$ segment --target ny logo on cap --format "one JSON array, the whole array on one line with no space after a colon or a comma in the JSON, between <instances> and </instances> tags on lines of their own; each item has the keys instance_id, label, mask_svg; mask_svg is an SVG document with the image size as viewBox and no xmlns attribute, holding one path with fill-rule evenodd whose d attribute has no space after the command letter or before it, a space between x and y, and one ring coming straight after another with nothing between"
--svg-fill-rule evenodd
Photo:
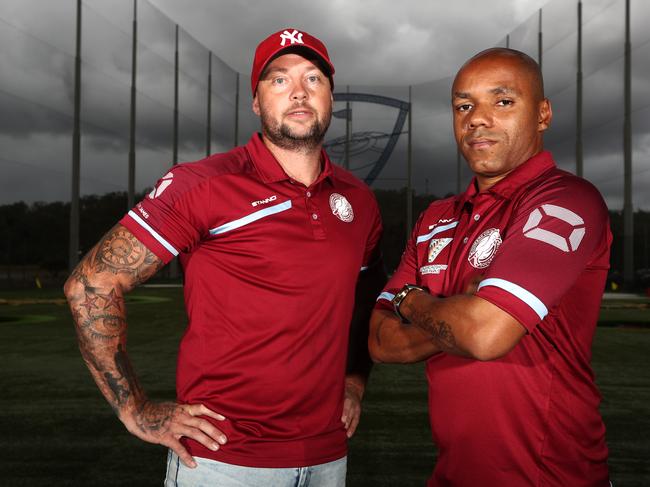
<instances>
[{"instance_id":1,"label":"ny logo on cap","mask_svg":"<svg viewBox=\"0 0 650 487\"><path fill-rule=\"evenodd\" d=\"M280 46L285 46L286 42L290 41L291 45L296 43L303 44L302 33L294 29L291 33L287 30L283 30L285 31L280 35L282 41Z\"/></svg>"}]
</instances>

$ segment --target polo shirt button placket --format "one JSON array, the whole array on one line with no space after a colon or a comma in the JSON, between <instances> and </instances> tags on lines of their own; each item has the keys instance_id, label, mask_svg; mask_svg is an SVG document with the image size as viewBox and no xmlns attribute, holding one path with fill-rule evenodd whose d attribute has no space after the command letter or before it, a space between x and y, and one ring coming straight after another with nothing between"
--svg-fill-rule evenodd
<instances>
[{"instance_id":1,"label":"polo shirt button placket","mask_svg":"<svg viewBox=\"0 0 650 487\"><path fill-rule=\"evenodd\" d=\"M325 232L323 227L317 202L314 198L315 196L311 189L307 189L305 192L306 208L311 222L311 226L314 238L319 240L326 238Z\"/></svg>"}]
</instances>

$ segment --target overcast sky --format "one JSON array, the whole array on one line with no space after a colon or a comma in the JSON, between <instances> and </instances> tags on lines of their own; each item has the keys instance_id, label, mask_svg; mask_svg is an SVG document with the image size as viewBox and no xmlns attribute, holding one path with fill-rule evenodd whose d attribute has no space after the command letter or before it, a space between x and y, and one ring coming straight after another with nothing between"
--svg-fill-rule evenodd
<instances>
[{"instance_id":1,"label":"overcast sky","mask_svg":"<svg viewBox=\"0 0 650 487\"><path fill-rule=\"evenodd\" d=\"M180 126L179 161L193 161L205 155L207 51L213 52L212 152L229 149L234 141L235 72L240 72L239 144L244 143L260 124L250 110L248 76L255 47L266 36L287 26L305 30L321 38L327 45L337 70L335 92L344 92L347 84L353 92L377 94L407 102L409 85L413 85L413 151L415 190L441 196L456 190L458 184L449 103L450 81L460 65L475 52L501 43L509 32L511 45L537 57L538 9L543 8L545 81L554 109L554 120L545 140L562 168L575 171L576 3L566 0L347 1L295 2L280 0L139 0L136 189L150 188L172 163L174 23L181 27ZM0 202L69 200L73 116L75 0L1 0L0 9L0 101L0 169ZM82 194L99 194L126 189L128 152L132 2L128 0L83 0L82 65ZM585 176L596 184L612 209L622 207L623 62L624 0L583 0L584 126ZM634 206L650 210L650 31L650 1L632 0ZM353 132L380 135L360 142L351 165L362 178L379 155L395 127L399 109L355 101L352 108ZM405 181L406 137L402 136L374 187L402 187ZM345 133L345 120L334 119L328 135L329 142ZM461 173L461 190L471 176L465 168ZM329 152L338 163L342 152L334 146Z\"/></svg>"},{"instance_id":2,"label":"overcast sky","mask_svg":"<svg viewBox=\"0 0 650 487\"><path fill-rule=\"evenodd\" d=\"M462 61L477 51L493 45L540 8L547 0L492 0L486 1L464 0L359 0L299 1L283 0L195 0L191 2L174 0L151 0L157 7L184 26L201 42L210 48L232 67L243 73L249 73L254 50L259 42L273 32L289 27L299 28L314 34L326 43L337 70L337 82L344 84L387 85L410 85L445 77L455 72Z\"/></svg>"}]
</instances>

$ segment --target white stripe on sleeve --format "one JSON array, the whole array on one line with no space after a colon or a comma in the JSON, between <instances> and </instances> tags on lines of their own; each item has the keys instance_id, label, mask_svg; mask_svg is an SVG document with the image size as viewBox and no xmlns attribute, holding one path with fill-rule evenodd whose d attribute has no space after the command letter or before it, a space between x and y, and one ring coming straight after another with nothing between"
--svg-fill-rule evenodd
<instances>
[{"instance_id":1,"label":"white stripe on sleeve","mask_svg":"<svg viewBox=\"0 0 650 487\"><path fill-rule=\"evenodd\" d=\"M380 294L376 300L377 301L381 300L379 299L384 299L390 301L394 298L394 294L385 291Z\"/></svg>"},{"instance_id":2,"label":"white stripe on sleeve","mask_svg":"<svg viewBox=\"0 0 650 487\"><path fill-rule=\"evenodd\" d=\"M179 252L167 241L159 234L138 215L132 210L127 213L132 219L142 227L149 233L166 249L175 256L177 256Z\"/></svg>"},{"instance_id":3,"label":"white stripe on sleeve","mask_svg":"<svg viewBox=\"0 0 650 487\"><path fill-rule=\"evenodd\" d=\"M548 314L548 310L543 302L529 291L518 285L506 280L498 278L488 278L479 283L477 290L479 290L483 287L492 286L500 288L508 292L525 303L542 319Z\"/></svg>"}]
</instances>

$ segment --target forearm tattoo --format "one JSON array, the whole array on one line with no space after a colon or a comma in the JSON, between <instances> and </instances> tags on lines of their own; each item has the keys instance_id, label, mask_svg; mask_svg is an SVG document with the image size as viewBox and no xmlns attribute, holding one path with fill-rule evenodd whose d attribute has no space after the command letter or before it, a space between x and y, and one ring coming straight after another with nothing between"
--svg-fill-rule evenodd
<instances>
[{"instance_id":1,"label":"forearm tattoo","mask_svg":"<svg viewBox=\"0 0 650 487\"><path fill-rule=\"evenodd\" d=\"M122 344L118 344L118 350L114 356L117 369L117 374L108 371L104 371L104 377L114 396L115 402L118 408L126 404L133 391L140 391L140 387L131 363L125 350L123 349Z\"/></svg>"},{"instance_id":2,"label":"forearm tattoo","mask_svg":"<svg viewBox=\"0 0 650 487\"><path fill-rule=\"evenodd\" d=\"M409 318L412 324L423 330L440 349L446 352L452 351L459 352L451 326L443 320L435 320L430 315L425 312L414 310Z\"/></svg>"},{"instance_id":3,"label":"forearm tattoo","mask_svg":"<svg viewBox=\"0 0 650 487\"><path fill-rule=\"evenodd\" d=\"M72 315L76 324L79 345L81 353L102 392L117 413L132 399L146 401L126 351L126 313L123 292L133 288L150 277L162 267L163 262L151 252L125 228L118 225L106 234L102 239L83 259L71 275L71 280L78 282L74 292L68 294Z\"/></svg>"}]
</instances>

